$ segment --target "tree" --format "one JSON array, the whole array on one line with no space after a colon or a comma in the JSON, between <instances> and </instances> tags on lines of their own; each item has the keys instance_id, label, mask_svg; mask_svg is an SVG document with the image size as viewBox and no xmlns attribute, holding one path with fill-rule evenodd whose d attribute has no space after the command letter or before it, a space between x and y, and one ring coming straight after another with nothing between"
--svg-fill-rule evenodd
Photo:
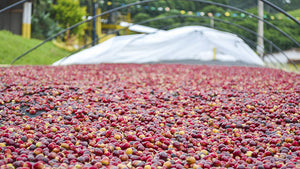
<instances>
[{"instance_id":1,"label":"tree","mask_svg":"<svg viewBox=\"0 0 300 169\"><path fill-rule=\"evenodd\" d=\"M135 15L133 19L135 23L136 23L150 19L150 16L148 14L144 13L137 13L139 14Z\"/></svg>"},{"instance_id":2,"label":"tree","mask_svg":"<svg viewBox=\"0 0 300 169\"><path fill-rule=\"evenodd\" d=\"M50 18L50 10L52 3L52 1L50 0L34 0L33 3L32 22L32 37L35 38L40 39L44 39L49 37L59 32L62 28L61 29L51 16Z\"/></svg>"},{"instance_id":3,"label":"tree","mask_svg":"<svg viewBox=\"0 0 300 169\"><path fill-rule=\"evenodd\" d=\"M208 13L210 12L214 14L218 13L222 14L226 12L225 11L223 8L211 5L207 6L202 9L203 12Z\"/></svg>"},{"instance_id":4,"label":"tree","mask_svg":"<svg viewBox=\"0 0 300 169\"><path fill-rule=\"evenodd\" d=\"M58 22L61 27L66 28L77 23L81 22L87 14L86 13L86 9L85 7L81 7L79 1L77 0L58 0L58 2L57 4L52 6L52 14L53 16ZM71 30L71 34L81 35L84 34L84 31L83 31L86 25L84 24L81 25Z\"/></svg>"},{"instance_id":5,"label":"tree","mask_svg":"<svg viewBox=\"0 0 300 169\"><path fill-rule=\"evenodd\" d=\"M167 19L152 21L148 24L152 27L158 28L160 29L165 27L168 26L176 25L179 22L175 22L177 21L173 18L169 18ZM162 14L156 17L157 18L161 18L169 16L165 14L164 14Z\"/></svg>"}]
</instances>

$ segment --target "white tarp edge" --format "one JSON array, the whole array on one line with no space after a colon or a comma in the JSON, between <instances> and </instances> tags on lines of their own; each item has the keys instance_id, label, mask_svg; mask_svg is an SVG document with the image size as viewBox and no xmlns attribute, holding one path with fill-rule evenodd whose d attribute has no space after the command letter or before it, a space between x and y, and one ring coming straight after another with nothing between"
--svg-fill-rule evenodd
<instances>
[{"instance_id":1,"label":"white tarp edge","mask_svg":"<svg viewBox=\"0 0 300 169\"><path fill-rule=\"evenodd\" d=\"M163 31L165 30L160 30L155 28L142 25L134 24L126 22L120 22L120 26L125 27L129 27L127 28L131 31L142 33L154 33L158 31Z\"/></svg>"},{"instance_id":2,"label":"white tarp edge","mask_svg":"<svg viewBox=\"0 0 300 169\"><path fill-rule=\"evenodd\" d=\"M128 35L115 37L95 46L58 61L53 64L54 65L85 64L108 63L140 63L155 62L171 60L201 60L206 61L213 60L213 49L216 48L216 60L233 62L236 61L242 61L251 64L264 65L263 61L259 58L253 50L238 37L234 34L223 32L208 28L199 26L189 26L187 27L178 28L168 31L161 31L151 34Z\"/></svg>"}]
</instances>

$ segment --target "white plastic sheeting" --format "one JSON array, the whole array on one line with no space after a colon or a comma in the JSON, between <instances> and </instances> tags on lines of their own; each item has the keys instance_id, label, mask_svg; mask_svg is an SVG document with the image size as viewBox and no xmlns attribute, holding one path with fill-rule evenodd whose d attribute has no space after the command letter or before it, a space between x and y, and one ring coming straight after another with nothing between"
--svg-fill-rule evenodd
<instances>
[{"instance_id":1,"label":"white plastic sheeting","mask_svg":"<svg viewBox=\"0 0 300 169\"><path fill-rule=\"evenodd\" d=\"M289 63L288 57L291 60L295 61L299 61L300 59L300 50L296 49L289 49L291 50L283 51L283 53L277 53L269 54L264 57L265 62L270 63L279 63L277 62L282 63Z\"/></svg>"},{"instance_id":2,"label":"white plastic sheeting","mask_svg":"<svg viewBox=\"0 0 300 169\"><path fill-rule=\"evenodd\" d=\"M158 31L162 31L164 30L160 30L155 28L142 25L135 24L126 22L120 22L120 26L124 27L128 27L129 30L134 32L143 33L154 33Z\"/></svg>"},{"instance_id":3,"label":"white plastic sheeting","mask_svg":"<svg viewBox=\"0 0 300 169\"><path fill-rule=\"evenodd\" d=\"M161 31L151 34L144 34L120 36L115 37L95 46L55 62L53 65L85 64L110 63L144 63L165 61L196 60L208 61L216 59L215 60L232 62L239 61L251 64L260 65L264 65L263 61L259 58L253 50L238 37L234 34L223 32L209 28L200 26L188 26L165 31ZM213 49L216 48L216 56L215 59Z\"/></svg>"}]
</instances>

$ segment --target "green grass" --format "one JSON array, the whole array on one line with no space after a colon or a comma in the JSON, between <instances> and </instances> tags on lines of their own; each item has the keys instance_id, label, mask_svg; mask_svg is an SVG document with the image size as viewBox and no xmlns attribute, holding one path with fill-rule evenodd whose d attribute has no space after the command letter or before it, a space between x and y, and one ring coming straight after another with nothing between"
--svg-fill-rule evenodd
<instances>
[{"instance_id":1,"label":"green grass","mask_svg":"<svg viewBox=\"0 0 300 169\"><path fill-rule=\"evenodd\" d=\"M31 48L38 44L42 42L41 40L33 39L26 39L18 35L15 35L10 32L6 31L0 31L0 64L10 64L13 59L17 57ZM52 42L47 42L47 43L38 48L27 55L26 55L14 63L14 65L49 65L62 58L69 55L71 53L67 51L59 48L55 46Z\"/></svg>"},{"instance_id":2,"label":"green grass","mask_svg":"<svg viewBox=\"0 0 300 169\"><path fill-rule=\"evenodd\" d=\"M296 18L299 17L300 17L300 9L296 9L298 10L288 11L287 12L287 13ZM283 18L287 18L286 17L284 14L280 13L279 14L278 12L277 17L280 16Z\"/></svg>"}]
</instances>

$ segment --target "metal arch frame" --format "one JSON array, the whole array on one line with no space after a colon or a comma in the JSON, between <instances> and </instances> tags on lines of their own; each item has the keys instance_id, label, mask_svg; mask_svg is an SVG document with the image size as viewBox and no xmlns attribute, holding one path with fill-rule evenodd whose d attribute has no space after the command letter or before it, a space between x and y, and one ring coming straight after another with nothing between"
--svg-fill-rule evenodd
<instances>
[{"instance_id":1,"label":"metal arch frame","mask_svg":"<svg viewBox=\"0 0 300 169\"><path fill-rule=\"evenodd\" d=\"M63 30L48 38L42 42L25 52L17 57L10 63L11 65L18 60L29 53L41 46L47 42L64 33L82 24L93 20L98 17L115 12L120 10L123 9L136 5L145 3L150 2L157 1L155 0L144 0L146 1L137 2L129 4L119 7L106 11L98 15L96 15L85 20L77 23Z\"/></svg>"},{"instance_id":2,"label":"metal arch frame","mask_svg":"<svg viewBox=\"0 0 300 169\"><path fill-rule=\"evenodd\" d=\"M289 59L287 55L283 52L281 48L280 48L271 41L262 36L259 35L254 31L250 29L240 25L233 23L223 20L215 18L213 19L219 22L225 23L229 25L234 25L234 26L242 29L255 35L263 38L263 39L274 47L288 59L288 61L290 61L296 69L298 69L296 65L293 61ZM202 16L203 18L210 19L209 17L203 16ZM186 17L185 15L182 17ZM194 17L196 16L192 16L190 17ZM277 59L276 60L280 63Z\"/></svg>"},{"instance_id":3,"label":"metal arch frame","mask_svg":"<svg viewBox=\"0 0 300 169\"><path fill-rule=\"evenodd\" d=\"M209 27L211 26L208 24L202 24L195 22L194 23L178 24L179 25L169 26L164 27L161 29L166 29L164 28L168 29L174 27L182 26L187 25L199 25ZM252 40L245 37L240 34L236 34L235 32L236 35L237 35L244 40L249 42L250 43L255 47L257 46L257 43ZM217 28L215 29L225 31L227 32L234 33L234 32L232 32L228 30L215 26L214 28ZM279 65L283 66L283 65L271 52L271 56L276 60ZM272 65L277 66L276 63L273 62L273 60L270 60L271 64L274 64ZM271 46L273 44L272 42Z\"/></svg>"},{"instance_id":4,"label":"metal arch frame","mask_svg":"<svg viewBox=\"0 0 300 169\"><path fill-rule=\"evenodd\" d=\"M93 20L98 17L115 12L132 6L147 3L156 1L158 0L144 0L146 1L141 1L133 3L118 7L115 8L104 12L98 15L96 15L90 18L83 21L77 23L69 27L50 37L45 40L44 41L25 52L14 59L10 64L12 64L14 63L21 58L34 50L47 42L64 33L67 31L72 29L82 24L90 21ZM209 1L199 0L188 0L190 1L199 2L226 8L238 11L246 14L255 18L259 20L261 20L265 23L269 25L275 29L288 38L296 44L296 45L300 47L300 44L294 39L286 33L279 28L267 21L263 19L259 18L259 17L244 10L230 6L219 3Z\"/></svg>"},{"instance_id":5,"label":"metal arch frame","mask_svg":"<svg viewBox=\"0 0 300 169\"><path fill-rule=\"evenodd\" d=\"M257 36L261 37L272 46L285 56L289 62L291 62L296 69L298 70L298 68L296 64L291 60L288 57L282 50L281 48L280 48L271 41L262 36L259 35L254 31L243 26L233 23L223 20L215 18L212 18L215 20L219 22L226 23L224 24L232 25L239 28L251 33ZM183 15L179 15L179 16L184 18L185 17L196 17L200 18L211 19L210 17L204 16L195 16ZM279 60L278 61L276 57L273 58L280 64L282 64ZM170 17L170 18L174 18L177 16L175 15L175 16ZM168 18L169 17L165 18L168 19ZM160 18L155 18L158 19Z\"/></svg>"},{"instance_id":6,"label":"metal arch frame","mask_svg":"<svg viewBox=\"0 0 300 169\"><path fill-rule=\"evenodd\" d=\"M223 20L215 18L214 19L214 20L230 25L232 25L239 28L251 33L255 35L256 36L262 37L263 39L285 56L293 65L296 69L298 69L297 65L291 60L288 57L282 50L281 48L280 48L271 41L267 39L266 38L259 35L254 31L243 26L233 23ZM139 24L147 23L153 21L166 19L173 18L181 17L182 18L190 17L199 18L212 19L209 17L205 16L201 16L183 15L171 15L173 16L168 16L160 18L155 18L148 21L149 20L140 22L142 23L136 23ZM281 64L279 60L278 61L276 57L274 57L277 62Z\"/></svg>"},{"instance_id":7,"label":"metal arch frame","mask_svg":"<svg viewBox=\"0 0 300 169\"><path fill-rule=\"evenodd\" d=\"M284 35L292 41L299 47L300 47L300 44L294 39L289 35L279 28L271 23L263 19L262 19L256 15L253 14L241 9L231 6L226 5L219 3L209 1L197 0L189 0L192 1L198 2L205 3L218 6L234 10L244 13L257 19L258 20L260 20L272 27L274 28L278 31Z\"/></svg>"},{"instance_id":8,"label":"metal arch frame","mask_svg":"<svg viewBox=\"0 0 300 169\"><path fill-rule=\"evenodd\" d=\"M208 24L202 24L195 22L193 23L180 24L176 25L163 27L160 29L168 29L172 27L176 27L186 25L200 25L208 27L210 27L210 25ZM239 34L236 34L246 41L250 42L255 48L257 44L257 43ZM70 55L64 58L63 59L63 60L66 59L73 54L78 52L80 50L85 48L90 45L92 45L92 43L90 43L82 47L76 51L74 52ZM282 66L284 65L278 60L277 59L273 54L270 55L276 60L278 64ZM113 34L119 31L126 29L128 27L124 28L123 28L110 33L111 34ZM272 61L274 60L270 60L271 64L275 66L275 67L279 65L276 65L277 64ZM228 31L228 30L223 29L219 27L216 28L219 30ZM101 36L104 37L108 35L103 35L105 36ZM147 33L150 34L152 33Z\"/></svg>"},{"instance_id":9,"label":"metal arch frame","mask_svg":"<svg viewBox=\"0 0 300 169\"><path fill-rule=\"evenodd\" d=\"M259 0L270 6L281 13L282 13L292 20L299 25L300 25L300 21L299 21L295 18L286 12L286 11L272 3L267 0Z\"/></svg>"},{"instance_id":10,"label":"metal arch frame","mask_svg":"<svg viewBox=\"0 0 300 169\"><path fill-rule=\"evenodd\" d=\"M193 23L184 23L171 26L166 26L159 29L167 29L174 28L182 26L191 25L199 25L209 27L211 26L208 24L202 24L195 22ZM252 40L245 37L240 34L237 34L235 33L237 35L242 39L249 42L250 43L255 47L257 46L257 43ZM235 32L232 32L228 30L215 26L214 29L215 29L227 32L233 33ZM282 66L284 65L278 60L277 59L274 55L271 54L271 55L278 63L279 64ZM271 64L275 66L277 66L276 63L273 62L273 60L270 60Z\"/></svg>"},{"instance_id":11,"label":"metal arch frame","mask_svg":"<svg viewBox=\"0 0 300 169\"><path fill-rule=\"evenodd\" d=\"M19 1L2 9L0 10L0 14L1 13L9 9L14 7L27 1L29 0L22 0L20 1Z\"/></svg>"},{"instance_id":12,"label":"metal arch frame","mask_svg":"<svg viewBox=\"0 0 300 169\"><path fill-rule=\"evenodd\" d=\"M149 22L161 20L172 18L182 18L191 17L198 18L211 19L210 17L204 16L200 16L182 15L173 15L171 16L162 17L158 18L150 19L136 23L133 24L133 25L149 23ZM219 19L215 19L216 21L224 23L230 25L232 25L239 28L251 33L257 36L259 36L257 33L243 26ZM293 63L293 61L289 60L289 59L281 49L269 40L263 37L263 39L276 49L286 57L289 61ZM128 26L121 29L116 30L106 35L103 35L102 37L98 37L97 39L94 40L98 40L101 38L105 37L110 34L114 34L120 31L127 29L130 26ZM88 44L84 46L83 46L79 49L71 54L71 55L78 52L78 51L87 47L88 46L92 45L93 42L92 42ZM276 61L281 65L283 65L278 59L271 54ZM298 69L296 65L294 64L292 65L294 65L296 69ZM64 59L68 58L70 55L64 58ZM245 39L247 39L246 37Z\"/></svg>"}]
</instances>

